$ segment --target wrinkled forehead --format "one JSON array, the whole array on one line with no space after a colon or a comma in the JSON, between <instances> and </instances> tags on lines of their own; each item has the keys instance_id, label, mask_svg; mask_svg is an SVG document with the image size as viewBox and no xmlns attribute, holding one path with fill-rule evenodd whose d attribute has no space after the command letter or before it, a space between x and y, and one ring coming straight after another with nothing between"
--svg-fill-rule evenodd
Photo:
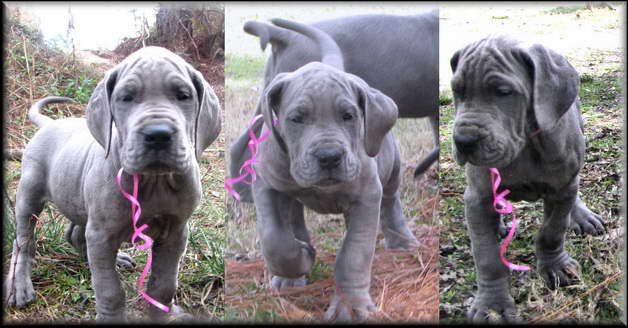
<instances>
[{"instance_id":1,"label":"wrinkled forehead","mask_svg":"<svg viewBox=\"0 0 628 328\"><path fill-rule=\"evenodd\" d=\"M296 71L285 91L289 98L299 101L315 100L318 103L326 101L334 101L340 98L345 98L348 100L353 100L354 91L345 73L329 67L312 66L305 69Z\"/></svg>"},{"instance_id":2,"label":"wrinkled forehead","mask_svg":"<svg viewBox=\"0 0 628 328\"><path fill-rule=\"evenodd\" d=\"M139 50L129 56L120 64L122 67L120 74L123 76L131 72L138 74L154 72L168 72L178 74L186 74L186 65L187 65L183 59L166 49L154 47L147 47Z\"/></svg>"},{"instance_id":3,"label":"wrinkled forehead","mask_svg":"<svg viewBox=\"0 0 628 328\"><path fill-rule=\"evenodd\" d=\"M479 82L494 74L511 76L515 76L523 70L521 59L517 54L518 42L511 39L500 37L495 38L486 38L471 44L465 48L460 54L457 68L452 81L453 84L472 81Z\"/></svg>"}]
</instances>

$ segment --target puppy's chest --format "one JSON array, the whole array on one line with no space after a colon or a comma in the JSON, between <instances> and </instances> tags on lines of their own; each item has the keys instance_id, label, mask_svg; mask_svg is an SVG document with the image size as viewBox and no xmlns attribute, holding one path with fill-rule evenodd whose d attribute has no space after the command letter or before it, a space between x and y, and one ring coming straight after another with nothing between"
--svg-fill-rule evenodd
<instances>
[{"instance_id":1,"label":"puppy's chest","mask_svg":"<svg viewBox=\"0 0 628 328\"><path fill-rule=\"evenodd\" d=\"M521 164L516 166L511 166L509 170L505 170L501 172L502 180L499 190L507 189L511 191L507 199L515 201L521 200L530 201L534 201L549 195L556 194L572 181L575 173L577 175L577 170L565 165L545 165L531 161L525 167Z\"/></svg>"},{"instance_id":2,"label":"puppy's chest","mask_svg":"<svg viewBox=\"0 0 628 328\"><path fill-rule=\"evenodd\" d=\"M295 197L305 206L321 214L337 214L345 212L349 208L352 198L347 193L337 192L326 193L318 190L309 189L307 190L299 191L294 193Z\"/></svg>"},{"instance_id":3,"label":"puppy's chest","mask_svg":"<svg viewBox=\"0 0 628 328\"><path fill-rule=\"evenodd\" d=\"M553 188L548 184L543 182L535 181L529 181L525 182L522 182L515 184L502 183L498 189L498 192L507 189L511 192L505 197L509 200L516 201L526 200L524 201L535 201L541 198L546 194L554 192Z\"/></svg>"}]
</instances>

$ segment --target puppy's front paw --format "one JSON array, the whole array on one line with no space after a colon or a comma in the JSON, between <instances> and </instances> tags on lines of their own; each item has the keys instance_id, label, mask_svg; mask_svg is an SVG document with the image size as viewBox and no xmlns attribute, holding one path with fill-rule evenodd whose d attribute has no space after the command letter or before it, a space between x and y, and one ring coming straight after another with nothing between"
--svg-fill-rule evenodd
<instances>
[{"instance_id":1,"label":"puppy's front paw","mask_svg":"<svg viewBox=\"0 0 628 328\"><path fill-rule=\"evenodd\" d=\"M471 307L467 313L467 319L475 323L514 323L518 321L518 317L516 315L516 309L513 298L509 295L487 295L485 294L476 296Z\"/></svg>"},{"instance_id":2,"label":"puppy's front paw","mask_svg":"<svg viewBox=\"0 0 628 328\"><path fill-rule=\"evenodd\" d=\"M368 292L352 292L342 293L336 292L332 299L329 307L324 316L324 321L335 321L339 322L356 321L364 321L369 317L370 313L378 311L372 300Z\"/></svg>"},{"instance_id":3,"label":"puppy's front paw","mask_svg":"<svg viewBox=\"0 0 628 328\"><path fill-rule=\"evenodd\" d=\"M272 287L278 290L291 287L301 287L306 285L307 281L305 275L301 276L301 277L294 279L277 276L273 276L271 282Z\"/></svg>"},{"instance_id":4,"label":"puppy's front paw","mask_svg":"<svg viewBox=\"0 0 628 328\"><path fill-rule=\"evenodd\" d=\"M547 284L550 289L554 289L560 286L564 286L571 285L575 280L579 279L580 264L569 256L563 251L560 255L553 259L549 260L539 260L538 267L538 271Z\"/></svg>"},{"instance_id":5,"label":"puppy's front paw","mask_svg":"<svg viewBox=\"0 0 628 328\"><path fill-rule=\"evenodd\" d=\"M190 314L186 312L180 307L178 305L172 304L171 307L170 315L168 317L167 322L170 323L177 323L175 324L185 323L189 322L195 318Z\"/></svg>"},{"instance_id":6,"label":"puppy's front paw","mask_svg":"<svg viewBox=\"0 0 628 328\"><path fill-rule=\"evenodd\" d=\"M34 303L36 299L36 295L31 280L23 277L22 278L13 276L9 276L5 282L5 303L7 307L21 308L31 303Z\"/></svg>"},{"instance_id":7,"label":"puppy's front paw","mask_svg":"<svg viewBox=\"0 0 628 328\"><path fill-rule=\"evenodd\" d=\"M401 233L392 232L386 235L384 240L386 249L396 250L407 250L418 247L420 246L419 241L411 233L399 234Z\"/></svg>"}]
</instances>

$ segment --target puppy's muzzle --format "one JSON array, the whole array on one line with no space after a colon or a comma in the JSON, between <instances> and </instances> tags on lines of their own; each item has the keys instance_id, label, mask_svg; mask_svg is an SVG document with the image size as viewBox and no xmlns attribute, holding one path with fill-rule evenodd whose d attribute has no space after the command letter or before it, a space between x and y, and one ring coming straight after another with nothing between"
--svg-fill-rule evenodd
<instances>
[{"instance_id":1,"label":"puppy's muzzle","mask_svg":"<svg viewBox=\"0 0 628 328\"><path fill-rule=\"evenodd\" d=\"M453 138L457 149L462 153L467 155L472 153L476 151L479 146L479 142L482 138L476 134L472 134L456 133Z\"/></svg>"},{"instance_id":2,"label":"puppy's muzzle","mask_svg":"<svg viewBox=\"0 0 628 328\"><path fill-rule=\"evenodd\" d=\"M326 170L331 170L337 168L341 164L343 159L345 155L345 152L343 148L335 146L325 146L317 149L312 155L318 160L319 168Z\"/></svg>"},{"instance_id":3,"label":"puppy's muzzle","mask_svg":"<svg viewBox=\"0 0 628 328\"><path fill-rule=\"evenodd\" d=\"M159 123L154 124L149 124L143 127L140 131L144 138L143 140L144 144L147 149L156 150L162 150L167 149L171 146L173 141L173 137L176 132L174 128L167 124Z\"/></svg>"}]
</instances>

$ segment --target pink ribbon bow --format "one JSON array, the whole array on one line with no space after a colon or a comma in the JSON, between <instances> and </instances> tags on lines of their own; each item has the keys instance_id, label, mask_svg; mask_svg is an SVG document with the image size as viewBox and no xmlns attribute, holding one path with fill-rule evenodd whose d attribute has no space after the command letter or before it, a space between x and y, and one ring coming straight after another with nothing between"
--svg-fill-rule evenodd
<instances>
[{"instance_id":1,"label":"pink ribbon bow","mask_svg":"<svg viewBox=\"0 0 628 328\"><path fill-rule=\"evenodd\" d=\"M166 306L149 296L144 290L144 282L152 263L152 251L153 239L143 233L143 231L149 227L146 223L138 228L137 226L141 213L141 208L138 200L139 182L139 174L133 174L133 195L131 195L124 190L121 185L121 180L123 169L121 168L118 173L116 180L118 188L122 195L131 202L132 220L134 231L131 240L133 246L137 249L149 249L146 263L142 272L138 280L138 286L139 292L147 301L165 312L169 312L170 308ZM136 240L138 237L145 242L142 244L136 244Z\"/></svg>"},{"instance_id":2,"label":"pink ribbon bow","mask_svg":"<svg viewBox=\"0 0 628 328\"><path fill-rule=\"evenodd\" d=\"M499 251L499 255L502 263L512 270L523 271L531 270L529 266L521 265L517 265L510 262L503 256L513 238L518 224L514 210L514 206L504 198L511 192L507 189L498 194L497 191L501 181L501 177L499 171L495 168L490 168L493 198L493 206L496 212L501 214L512 213L513 218L509 232L503 241Z\"/></svg>"},{"instance_id":3,"label":"pink ribbon bow","mask_svg":"<svg viewBox=\"0 0 628 328\"><path fill-rule=\"evenodd\" d=\"M225 179L224 184L225 189L230 193L238 200L240 200L240 194L235 191L233 185L242 181L247 184L252 184L256 179L256 173L252 166L253 164L258 163L257 156L259 145L269 137L271 131L267 130L257 138L252 128L255 122L263 117L262 115L257 115L251 121L248 128L248 133L250 140L248 144L248 147L251 154L251 158L243 163L239 171L242 174L236 178L229 178ZM252 180L246 182L245 178L250 175ZM277 122L276 118L272 121L275 126Z\"/></svg>"}]
</instances>

